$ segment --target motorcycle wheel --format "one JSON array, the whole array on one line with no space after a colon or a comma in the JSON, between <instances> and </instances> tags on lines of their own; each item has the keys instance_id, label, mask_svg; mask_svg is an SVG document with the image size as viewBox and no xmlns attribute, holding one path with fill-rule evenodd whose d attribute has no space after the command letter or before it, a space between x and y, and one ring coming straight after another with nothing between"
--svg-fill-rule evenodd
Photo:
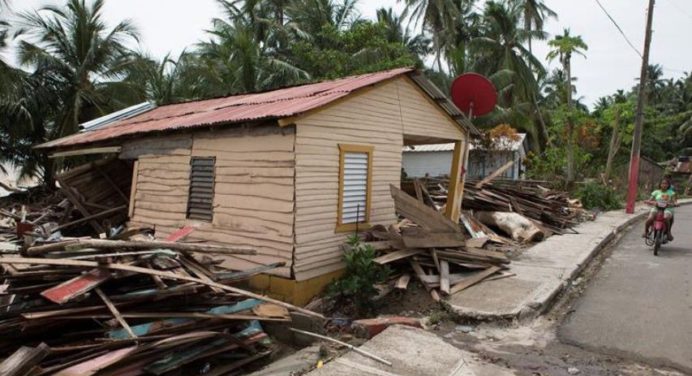
<instances>
[{"instance_id":1,"label":"motorcycle wheel","mask_svg":"<svg viewBox=\"0 0 692 376\"><path fill-rule=\"evenodd\" d=\"M662 242L662 232L660 231L656 231L654 237L654 255L657 256Z\"/></svg>"}]
</instances>

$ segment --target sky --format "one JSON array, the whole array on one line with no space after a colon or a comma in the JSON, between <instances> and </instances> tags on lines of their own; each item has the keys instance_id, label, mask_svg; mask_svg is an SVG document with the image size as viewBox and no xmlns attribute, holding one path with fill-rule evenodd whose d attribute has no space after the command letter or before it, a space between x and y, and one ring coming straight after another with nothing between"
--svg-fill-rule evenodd
<instances>
[{"instance_id":1,"label":"sky","mask_svg":"<svg viewBox=\"0 0 692 376\"><path fill-rule=\"evenodd\" d=\"M564 28L570 28L573 35L581 35L589 47L586 58L578 56L573 58L573 73L578 79L577 86L578 94L585 104L593 104L599 97L612 94L619 89L630 89L639 75L642 60L627 43L594 0L546 0L546 4L559 14L559 20L549 20L545 28L551 35L560 34ZM161 57L170 52L174 56L205 38L205 29L209 28L211 18L219 16L220 11L214 0L106 0L105 18L112 25L125 18L133 20L142 35L141 49L150 52L153 56ZM692 71L692 48L689 39L692 34L692 0L658 0L654 14L654 30L650 62L663 65L666 77L679 77L686 71ZM647 0L600 0L604 6L618 23L638 50L643 50L645 15ZM376 9L382 7L392 7L400 12L402 5L395 0L360 0L359 9L364 17L374 18ZM56 0L14 0L14 9L20 11L34 9L48 3L54 4L63 2ZM534 48L535 55L544 61L548 50L545 42L537 42ZM556 67L558 62L546 63L550 67Z\"/></svg>"}]
</instances>

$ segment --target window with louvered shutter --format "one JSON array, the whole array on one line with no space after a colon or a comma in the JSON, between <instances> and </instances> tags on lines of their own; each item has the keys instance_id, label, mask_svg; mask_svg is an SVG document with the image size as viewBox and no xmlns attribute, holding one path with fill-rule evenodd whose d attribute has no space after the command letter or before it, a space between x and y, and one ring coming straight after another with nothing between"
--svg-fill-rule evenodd
<instances>
[{"instance_id":1,"label":"window with louvered shutter","mask_svg":"<svg viewBox=\"0 0 692 376\"><path fill-rule=\"evenodd\" d=\"M212 221L213 217L213 206L215 167L215 157L193 157L191 160L190 186L187 209L187 218L208 221Z\"/></svg>"},{"instance_id":2,"label":"window with louvered shutter","mask_svg":"<svg viewBox=\"0 0 692 376\"><path fill-rule=\"evenodd\" d=\"M372 157L373 147L360 145L339 145L340 151L339 196L337 227L337 231L352 231L359 228L364 229L369 221L370 215L371 178L372 174Z\"/></svg>"}]
</instances>

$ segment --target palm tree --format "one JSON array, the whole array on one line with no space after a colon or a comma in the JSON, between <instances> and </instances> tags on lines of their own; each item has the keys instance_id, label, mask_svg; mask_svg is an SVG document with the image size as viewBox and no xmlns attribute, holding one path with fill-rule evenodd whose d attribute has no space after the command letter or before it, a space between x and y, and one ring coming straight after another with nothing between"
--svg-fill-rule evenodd
<instances>
[{"instance_id":1,"label":"palm tree","mask_svg":"<svg viewBox=\"0 0 692 376\"><path fill-rule=\"evenodd\" d=\"M10 36L9 34L10 23L3 18L9 13L9 0L0 0L0 100L7 97L10 94L14 92L13 84L17 82L17 76L18 72L8 63L2 59L2 54L9 45L8 41Z\"/></svg>"},{"instance_id":2,"label":"palm tree","mask_svg":"<svg viewBox=\"0 0 692 376\"><path fill-rule=\"evenodd\" d=\"M61 99L59 108L56 112L55 127L47 137L51 139L68 135L77 131L79 123L141 100L128 95L134 89L131 84L120 80L133 60L128 43L138 41L138 33L130 22L124 20L109 30L102 18L103 0L95 0L88 6L84 0L69 0L65 7L47 6L35 12L22 14L22 34L24 38L19 45L18 54L21 64L27 68L41 69L51 74L53 80L57 82L55 96Z\"/></svg>"},{"instance_id":3,"label":"palm tree","mask_svg":"<svg viewBox=\"0 0 692 376\"><path fill-rule=\"evenodd\" d=\"M545 4L543 0L514 0L516 4L522 11L522 18L524 22L524 29L528 31L534 30L543 31L544 29L544 23L546 19L553 18L557 18L557 14ZM532 38L529 34L528 43L529 50L532 54Z\"/></svg>"},{"instance_id":4,"label":"palm tree","mask_svg":"<svg viewBox=\"0 0 692 376\"><path fill-rule=\"evenodd\" d=\"M552 49L546 57L550 60L559 59L563 67L563 70L566 74L566 102L567 108L571 111L573 107L572 93L573 89L572 83L571 60L573 54L578 54L585 57L584 51L589 48L580 36L572 36L569 29L565 29L562 35L557 36L547 43ZM573 138L574 129L571 119L567 118L567 179L568 183L573 182L575 177L574 142Z\"/></svg>"},{"instance_id":5,"label":"palm tree","mask_svg":"<svg viewBox=\"0 0 692 376\"><path fill-rule=\"evenodd\" d=\"M129 82L136 83L141 91L141 95L150 101L160 105L208 97L213 95L208 93L203 80L207 69L197 54L183 51L176 60L168 54L160 61L148 56L143 55L138 57L124 80Z\"/></svg>"},{"instance_id":6,"label":"palm tree","mask_svg":"<svg viewBox=\"0 0 692 376\"><path fill-rule=\"evenodd\" d=\"M443 71L442 64L442 54L450 46L450 32L454 30L456 21L460 13L460 4L469 0L397 0L400 2L404 1L405 7L401 18L409 18L414 25L420 25L424 32L428 32L432 35L433 47L435 51L435 59L438 71Z\"/></svg>"},{"instance_id":7,"label":"palm tree","mask_svg":"<svg viewBox=\"0 0 692 376\"><path fill-rule=\"evenodd\" d=\"M482 36L483 20L482 15L476 12L474 2L461 2L459 5L459 14L456 19L447 44L445 47L445 52L450 74L454 76L468 72L473 62L473 57L469 52L469 45L473 39Z\"/></svg>"},{"instance_id":8,"label":"palm tree","mask_svg":"<svg viewBox=\"0 0 692 376\"><path fill-rule=\"evenodd\" d=\"M358 0L342 0L338 1L332 0L293 0L288 5L286 9L286 15L290 20L289 24L294 24L296 29L301 30L304 35L308 36L317 34L326 26L331 26L338 30L346 30L354 24L362 20L356 8Z\"/></svg>"},{"instance_id":9,"label":"palm tree","mask_svg":"<svg viewBox=\"0 0 692 376\"><path fill-rule=\"evenodd\" d=\"M483 27L481 36L472 39L470 45L474 59L473 70L491 77L499 72L511 72L511 75L502 75L510 81L500 93L498 104L508 109L514 107L518 108L529 109L529 113L525 113L517 120L524 124L512 124L529 133L534 141L532 145L539 146L541 138L544 143L547 139L547 132L542 121L535 121L536 125L530 124L530 117L538 116L535 112L531 114L531 104L535 103L535 94L538 90L538 85L533 70L538 71L540 76L545 73L540 61L523 45L529 36L539 39L545 38L545 33L536 30L530 31L523 29L519 21L521 14L519 8L510 3L488 2L483 17Z\"/></svg>"},{"instance_id":10,"label":"palm tree","mask_svg":"<svg viewBox=\"0 0 692 376\"><path fill-rule=\"evenodd\" d=\"M390 42L403 44L408 50L412 54L419 57L428 55L431 51L431 47L430 46L431 40L422 34L412 36L409 29L404 25L401 17L395 14L392 8L381 8L376 11L377 21L386 27L387 40Z\"/></svg>"},{"instance_id":11,"label":"palm tree","mask_svg":"<svg viewBox=\"0 0 692 376\"><path fill-rule=\"evenodd\" d=\"M231 20L213 19L213 29L207 32L212 36L209 41L198 44L199 53L206 67L201 72L207 96L216 96L258 91L302 82L310 77L308 73L294 65L282 56L280 52L275 49L263 40L257 40L252 20L243 17Z\"/></svg>"}]
</instances>

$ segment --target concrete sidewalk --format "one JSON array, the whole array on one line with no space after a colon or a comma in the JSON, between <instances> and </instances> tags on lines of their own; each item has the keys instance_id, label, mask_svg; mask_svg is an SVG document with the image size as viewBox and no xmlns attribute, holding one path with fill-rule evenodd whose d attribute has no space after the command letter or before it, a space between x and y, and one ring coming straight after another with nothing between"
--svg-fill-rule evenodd
<instances>
[{"instance_id":1,"label":"concrete sidewalk","mask_svg":"<svg viewBox=\"0 0 692 376\"><path fill-rule=\"evenodd\" d=\"M321 368L309 372L307 376L428 376L432 375L451 376L505 376L516 375L512 370L479 360L478 355L461 350L449 344L433 333L420 329L395 325L387 329L364 344L360 348L391 362L391 367L372 360L352 351L326 364Z\"/></svg>"},{"instance_id":2,"label":"concrete sidewalk","mask_svg":"<svg viewBox=\"0 0 692 376\"><path fill-rule=\"evenodd\" d=\"M634 214L628 215L622 210L601 213L595 221L583 223L575 229L580 233L553 236L529 249L512 261L510 267L514 277L484 282L450 296L445 300L452 311L463 317L487 320L529 318L540 314L546 310L552 301L581 271L586 264L619 232L648 212L648 206L638 205ZM690 204L692 200L680 200L680 204Z\"/></svg>"}]
</instances>

